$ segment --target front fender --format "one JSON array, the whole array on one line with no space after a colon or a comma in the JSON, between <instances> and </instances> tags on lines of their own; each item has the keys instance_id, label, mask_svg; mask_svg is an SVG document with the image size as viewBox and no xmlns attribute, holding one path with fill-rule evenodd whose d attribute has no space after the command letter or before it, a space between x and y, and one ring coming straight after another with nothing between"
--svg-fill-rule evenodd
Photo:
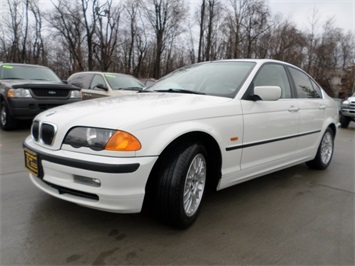
<instances>
[{"instance_id":1,"label":"front fender","mask_svg":"<svg viewBox=\"0 0 355 266\"><path fill-rule=\"evenodd\" d=\"M238 143L242 143L243 135L242 115L237 116L230 116L206 119L202 120L185 121L178 123L167 124L151 128L144 129L133 134L141 141L142 149L136 152L136 156L159 156L168 145L181 136L187 134L187 133L200 132L206 133L216 140L223 156L225 148L230 145L237 145Z\"/></svg>"}]
</instances>

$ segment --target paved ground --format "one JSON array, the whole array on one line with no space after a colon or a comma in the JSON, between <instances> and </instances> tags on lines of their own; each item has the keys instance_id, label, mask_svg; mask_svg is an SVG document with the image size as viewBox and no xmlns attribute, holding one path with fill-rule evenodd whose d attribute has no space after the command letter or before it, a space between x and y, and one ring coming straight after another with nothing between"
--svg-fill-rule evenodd
<instances>
[{"instance_id":1,"label":"paved ground","mask_svg":"<svg viewBox=\"0 0 355 266\"><path fill-rule=\"evenodd\" d=\"M1 250L0 265L77 265L148 264L152 265L181 264L195 265L220 264L239 265L243 264L260 265L355 265L354 257L355 169L355 127L353 122L349 129L340 129L336 141L336 149L331 167L324 171L313 171L302 165L262 177L210 195L196 223L186 231L175 230L160 224L149 214L122 215L102 212L81 207L52 197L38 190L30 181L23 165L22 141L29 132L29 127L11 132L0 132L1 176Z\"/></svg>"}]
</instances>

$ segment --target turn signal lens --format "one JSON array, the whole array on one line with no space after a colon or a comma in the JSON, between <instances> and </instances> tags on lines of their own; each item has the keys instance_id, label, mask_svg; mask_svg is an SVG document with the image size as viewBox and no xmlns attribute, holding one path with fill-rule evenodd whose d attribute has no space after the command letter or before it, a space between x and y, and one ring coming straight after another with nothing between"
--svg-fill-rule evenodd
<instances>
[{"instance_id":1,"label":"turn signal lens","mask_svg":"<svg viewBox=\"0 0 355 266\"><path fill-rule=\"evenodd\" d=\"M137 151L141 149L141 144L137 138L130 134L126 132L122 131L117 131L110 139L106 145L104 150L123 151Z\"/></svg>"},{"instance_id":2,"label":"turn signal lens","mask_svg":"<svg viewBox=\"0 0 355 266\"><path fill-rule=\"evenodd\" d=\"M30 91L27 89L19 88L15 89L11 88L12 89L9 89L7 93L7 97L13 97L24 98L28 98L32 97Z\"/></svg>"}]
</instances>

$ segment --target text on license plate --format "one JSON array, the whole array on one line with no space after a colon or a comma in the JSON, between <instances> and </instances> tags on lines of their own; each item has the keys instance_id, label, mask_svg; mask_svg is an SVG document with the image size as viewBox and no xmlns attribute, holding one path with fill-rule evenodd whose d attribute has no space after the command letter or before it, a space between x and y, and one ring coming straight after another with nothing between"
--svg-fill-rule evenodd
<instances>
[{"instance_id":1,"label":"text on license plate","mask_svg":"<svg viewBox=\"0 0 355 266\"><path fill-rule=\"evenodd\" d=\"M25 148L24 150L25 158L25 166L33 175L37 177L39 172L38 162L38 158L37 153L36 153Z\"/></svg>"}]
</instances>

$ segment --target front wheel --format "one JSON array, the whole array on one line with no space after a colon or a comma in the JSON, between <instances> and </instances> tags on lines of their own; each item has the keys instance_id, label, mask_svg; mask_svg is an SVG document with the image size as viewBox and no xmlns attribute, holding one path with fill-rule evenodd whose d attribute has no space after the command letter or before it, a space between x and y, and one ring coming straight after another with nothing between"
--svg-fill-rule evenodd
<instances>
[{"instance_id":1,"label":"front wheel","mask_svg":"<svg viewBox=\"0 0 355 266\"><path fill-rule=\"evenodd\" d=\"M350 119L342 115L341 114L339 121L341 125L341 128L348 128L350 121Z\"/></svg>"},{"instance_id":2,"label":"front wheel","mask_svg":"<svg viewBox=\"0 0 355 266\"><path fill-rule=\"evenodd\" d=\"M334 149L334 133L329 127L325 132L321 140L316 156L313 160L306 163L309 168L317 169L321 170L326 169L329 165L331 161L333 155Z\"/></svg>"},{"instance_id":3,"label":"front wheel","mask_svg":"<svg viewBox=\"0 0 355 266\"><path fill-rule=\"evenodd\" d=\"M3 99L0 103L0 127L4 130L9 130L14 129L16 125L16 121L11 115L8 107L4 100Z\"/></svg>"},{"instance_id":4,"label":"front wheel","mask_svg":"<svg viewBox=\"0 0 355 266\"><path fill-rule=\"evenodd\" d=\"M168 154L163 163L159 181L157 197L159 215L163 222L179 228L186 228L192 224L196 219L200 210L203 200L206 186L207 166L207 152L203 145L198 143L184 144Z\"/></svg>"}]
</instances>

